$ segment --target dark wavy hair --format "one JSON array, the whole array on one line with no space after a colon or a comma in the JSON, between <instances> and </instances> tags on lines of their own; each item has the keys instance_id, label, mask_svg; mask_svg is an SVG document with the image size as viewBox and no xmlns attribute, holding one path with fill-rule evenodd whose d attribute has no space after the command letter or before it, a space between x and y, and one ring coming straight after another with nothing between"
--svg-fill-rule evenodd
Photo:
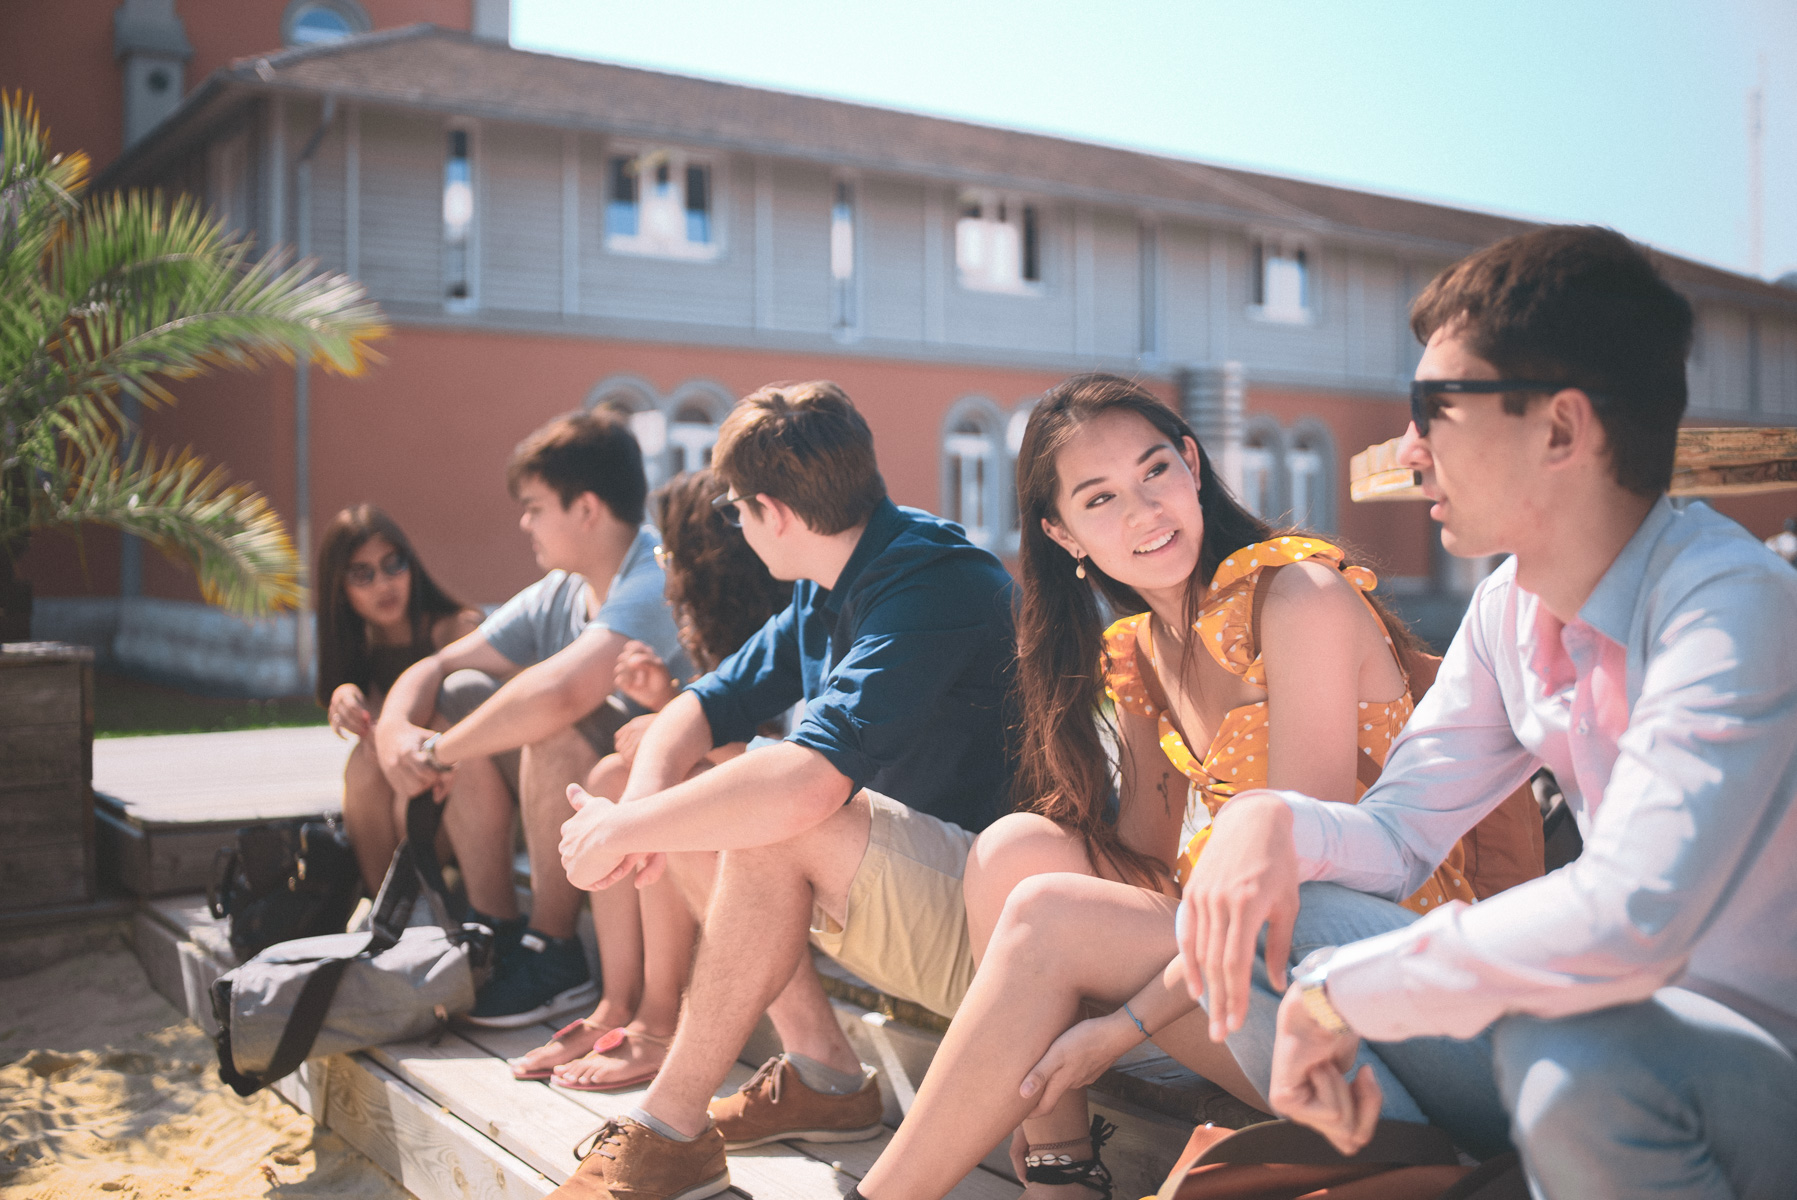
<instances>
[{"instance_id":1,"label":"dark wavy hair","mask_svg":"<svg viewBox=\"0 0 1797 1200\"><path fill-rule=\"evenodd\" d=\"M370 538L379 535L391 543L410 565L410 588L406 611L415 661L435 651L430 632L435 621L461 612L465 607L451 597L428 575L403 531L391 517L373 504L363 503L342 510L327 524L320 542L313 592L317 615L318 647L317 703L328 706L332 692L343 683L354 683L366 690L371 685L373 670L370 640L365 621L350 606L344 576L351 558Z\"/></svg>"},{"instance_id":2,"label":"dark wavy hair","mask_svg":"<svg viewBox=\"0 0 1797 1200\"><path fill-rule=\"evenodd\" d=\"M1114 375L1097 373L1075 376L1046 393L1031 412L1015 466L1021 531L1019 562L1021 596L1017 627L1019 666L1017 678L1023 732L1017 808L1041 814L1082 835L1094 865L1108 861L1123 879L1153 888L1166 876L1165 865L1122 844L1105 812L1111 787L1110 763L1101 729L1104 695L1102 669L1104 620L1100 596L1115 615L1142 613L1150 607L1135 590L1106 575L1090 558L1083 561L1087 579L1077 579L1069 555L1044 532L1043 520L1058 520L1058 455L1083 426L1103 415L1126 412L1144 419L1177 448L1196 436L1185 420L1139 384ZM1188 582L1183 609L1186 628L1195 623L1219 563L1237 550L1283 532L1250 513L1235 499L1198 445L1198 497L1204 525L1197 567ZM1401 645L1415 644L1406 627L1381 608L1380 613Z\"/></svg>"},{"instance_id":3,"label":"dark wavy hair","mask_svg":"<svg viewBox=\"0 0 1797 1200\"><path fill-rule=\"evenodd\" d=\"M677 476L657 490L652 499L664 550L665 594L674 614L681 643L700 671L710 671L792 601L792 585L775 580L735 527L729 525L711 503L729 489L710 468Z\"/></svg>"}]
</instances>

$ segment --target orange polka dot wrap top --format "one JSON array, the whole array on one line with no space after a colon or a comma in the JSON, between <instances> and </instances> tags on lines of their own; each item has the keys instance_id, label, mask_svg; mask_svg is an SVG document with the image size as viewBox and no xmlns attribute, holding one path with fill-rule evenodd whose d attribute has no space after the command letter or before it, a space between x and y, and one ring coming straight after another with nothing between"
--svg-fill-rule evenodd
<instances>
[{"instance_id":1,"label":"orange polka dot wrap top","mask_svg":"<svg viewBox=\"0 0 1797 1200\"><path fill-rule=\"evenodd\" d=\"M1153 675L1150 660L1141 652L1149 613L1119 619L1106 631L1104 672L1107 693L1121 710L1157 720L1159 744L1168 761L1190 781L1181 852L1175 865L1175 881L1185 883L1208 838L1210 819L1239 791L1268 786L1269 718L1265 700L1230 709L1201 758L1187 747L1168 714L1154 702L1145 676ZM1253 638L1256 586L1264 569L1311 559L1333 565L1364 595L1377 585L1376 575L1361 566L1344 566L1344 552L1321 539L1288 536L1243 547L1219 565L1194 628L1207 651L1222 667L1253 685L1266 687L1263 657ZM1414 709L1409 689L1393 701L1358 703L1357 751L1381 767L1392 743ZM1431 911L1452 898L1472 903L1476 898L1461 868L1463 853L1458 845L1447 860L1404 905L1418 912ZM1357 772L1355 799L1364 793L1370 772Z\"/></svg>"}]
</instances>

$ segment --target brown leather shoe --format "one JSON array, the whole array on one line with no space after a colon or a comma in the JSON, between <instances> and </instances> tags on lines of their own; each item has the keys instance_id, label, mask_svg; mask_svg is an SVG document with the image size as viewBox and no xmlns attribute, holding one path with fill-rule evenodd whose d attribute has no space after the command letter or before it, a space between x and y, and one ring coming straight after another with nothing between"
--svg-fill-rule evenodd
<instances>
[{"instance_id":1,"label":"brown leather shoe","mask_svg":"<svg viewBox=\"0 0 1797 1200\"><path fill-rule=\"evenodd\" d=\"M551 1194L551 1200L702 1200L726 1190L730 1185L723 1138L714 1126L689 1143L672 1140L627 1117L610 1120L574 1151L582 1158L576 1172Z\"/></svg>"},{"instance_id":2,"label":"brown leather shoe","mask_svg":"<svg viewBox=\"0 0 1797 1200\"><path fill-rule=\"evenodd\" d=\"M882 1130L883 1103L875 1080L869 1077L858 1092L848 1095L829 1095L807 1088L784 1053L767 1060L736 1094L712 1101L708 1109L728 1149L734 1151L788 1139L816 1142L851 1142L875 1138Z\"/></svg>"}]
</instances>

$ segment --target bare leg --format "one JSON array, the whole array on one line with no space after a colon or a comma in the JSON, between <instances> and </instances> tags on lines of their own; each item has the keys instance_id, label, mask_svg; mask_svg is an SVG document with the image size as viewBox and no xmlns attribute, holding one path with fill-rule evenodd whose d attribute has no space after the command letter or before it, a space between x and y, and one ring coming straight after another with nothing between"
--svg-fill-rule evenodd
<instances>
[{"instance_id":1,"label":"bare leg","mask_svg":"<svg viewBox=\"0 0 1797 1200\"><path fill-rule=\"evenodd\" d=\"M370 740L359 740L349 754L344 771L343 820L356 858L366 893L372 898L378 891L403 833L403 825L394 824L394 793L381 772Z\"/></svg>"},{"instance_id":2,"label":"bare leg","mask_svg":"<svg viewBox=\"0 0 1797 1200\"><path fill-rule=\"evenodd\" d=\"M503 777L489 758L469 758L457 765L443 813L443 825L460 868L470 905L481 913L501 920L518 916L512 856L515 805Z\"/></svg>"},{"instance_id":3,"label":"bare leg","mask_svg":"<svg viewBox=\"0 0 1797 1200\"><path fill-rule=\"evenodd\" d=\"M1015 813L999 819L978 837L970 853L963 888L976 964L983 961L988 944L1009 896L1020 882L1033 876L1061 873L1089 876L1093 874L1091 859L1079 837L1050 819L1031 813ZM1013 1142L1012 1164L1022 1178L1024 1146L1074 1142L1089 1136L1090 1120L1085 1088L1067 1090L1050 1113L1025 1120L1021 1125L1022 1143ZM1051 1185L1027 1183L1025 1195L1043 1198L1083 1195L1090 1190L1078 1184ZM1090 1154L1075 1147L1061 1148L1077 1161Z\"/></svg>"},{"instance_id":4,"label":"bare leg","mask_svg":"<svg viewBox=\"0 0 1797 1200\"><path fill-rule=\"evenodd\" d=\"M569 784L585 779L599 758L581 733L570 727L524 749L521 759L519 789L526 844L531 866L532 894L531 928L549 937L568 938L574 934L576 916L582 904L583 894L568 881L558 853L562 826L574 813L565 793Z\"/></svg>"},{"instance_id":5,"label":"bare leg","mask_svg":"<svg viewBox=\"0 0 1797 1200\"><path fill-rule=\"evenodd\" d=\"M511 1062L516 1071L535 1072L575 1062L585 1056L604 1033L629 1024L635 1015L643 992L643 923L636 888L624 885L588 894L599 952L601 999L593 1012L543 1045ZM628 778L628 764L617 753L601 758L583 782L587 791L598 798L619 795Z\"/></svg>"},{"instance_id":6,"label":"bare leg","mask_svg":"<svg viewBox=\"0 0 1797 1200\"><path fill-rule=\"evenodd\" d=\"M647 1112L684 1133L696 1135L709 1126L708 1105L762 1014L792 982L805 954L813 902L840 921L846 914L847 891L866 849L872 821L866 796L859 796L820 825L784 843L722 854L683 1016L665 1065L643 1102ZM832 1017L829 1028L841 1042L840 1050L812 1043L788 1048L828 1062L857 1062Z\"/></svg>"},{"instance_id":7,"label":"bare leg","mask_svg":"<svg viewBox=\"0 0 1797 1200\"><path fill-rule=\"evenodd\" d=\"M1019 1095L1019 1084L1057 1036L1079 1019L1082 999L1113 1007L1132 996L1177 954L1173 934L1174 899L1124 884L1066 873L1027 878L1016 886L989 941L986 957L924 1081L912 1111L859 1189L873 1200L920 1200L945 1196L1005 1133L1018 1125L1033 1104ZM1209 1057L1229 1058L1226 1047L1216 1046ZM1215 1079L1214 1066L1207 1059L1204 1074Z\"/></svg>"}]
</instances>

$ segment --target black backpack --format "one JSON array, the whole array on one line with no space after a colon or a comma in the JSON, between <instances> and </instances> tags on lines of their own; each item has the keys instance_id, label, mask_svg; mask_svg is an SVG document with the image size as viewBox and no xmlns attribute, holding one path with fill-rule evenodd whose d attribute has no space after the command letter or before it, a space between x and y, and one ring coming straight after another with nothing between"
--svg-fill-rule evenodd
<instances>
[{"instance_id":1,"label":"black backpack","mask_svg":"<svg viewBox=\"0 0 1797 1200\"><path fill-rule=\"evenodd\" d=\"M215 858L214 880L208 891L208 906L214 918L230 920L229 941L241 962L269 946L298 938L342 932L354 908L359 891L359 868L339 818L300 818L239 828L235 846L220 847Z\"/></svg>"}]
</instances>

